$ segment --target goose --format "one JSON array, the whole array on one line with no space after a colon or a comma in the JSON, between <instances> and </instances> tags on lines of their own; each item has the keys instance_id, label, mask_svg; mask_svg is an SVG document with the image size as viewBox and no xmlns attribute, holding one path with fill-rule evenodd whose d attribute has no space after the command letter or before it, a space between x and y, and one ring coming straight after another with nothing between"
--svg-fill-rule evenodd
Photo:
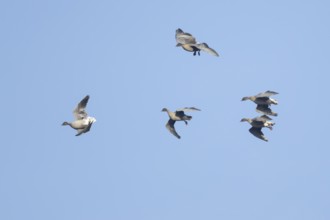
<instances>
[{"instance_id":1,"label":"goose","mask_svg":"<svg viewBox=\"0 0 330 220\"><path fill-rule=\"evenodd\" d=\"M87 112L85 110L87 104L89 99L89 95L88 95L82 99L74 110L73 113L76 120L72 122L66 122L66 121L62 123L62 126L68 125L74 129L78 130L76 136L78 136L89 131L90 130L93 123L97 120L93 117L88 116Z\"/></svg>"},{"instance_id":2,"label":"goose","mask_svg":"<svg viewBox=\"0 0 330 220\"><path fill-rule=\"evenodd\" d=\"M270 96L279 94L277 92L271 91L268 90L268 91L261 93L258 94L254 96L251 96L243 97L241 101L251 100L252 101L257 104L256 111L260 113L273 116L277 116L278 114L272 111L269 107L269 106L273 104L276 105L278 104L278 101L274 99L270 98Z\"/></svg>"},{"instance_id":3,"label":"goose","mask_svg":"<svg viewBox=\"0 0 330 220\"><path fill-rule=\"evenodd\" d=\"M196 39L189 33L187 33L183 32L179 27L176 31L176 35L175 36L177 44L176 46L179 47L181 46L183 49L189 52L193 52L194 57L195 56L197 52L199 56L200 54L200 52L201 50L206 52L210 54L215 56L219 56L219 54L213 49L208 46L208 44L204 43L197 43Z\"/></svg>"},{"instance_id":4,"label":"goose","mask_svg":"<svg viewBox=\"0 0 330 220\"><path fill-rule=\"evenodd\" d=\"M184 107L186 108L179 109L174 112L172 112L166 108L164 108L163 107L162 112L167 112L168 115L170 119L169 120L166 125L166 127L173 135L179 139L181 138L176 131L174 125L176 121L184 121L187 126L188 124L187 120L188 121L192 119L192 116L187 115L183 112L188 111L201 111L200 109L193 107Z\"/></svg>"},{"instance_id":5,"label":"goose","mask_svg":"<svg viewBox=\"0 0 330 220\"><path fill-rule=\"evenodd\" d=\"M241 122L247 121L252 127L248 131L256 137L267 142L268 140L264 135L262 131L260 130L264 127L266 127L272 130L272 126L276 125L274 124L276 123L269 121L272 120L272 119L266 115L261 115L263 116L252 118L253 119L247 118L245 118L241 119Z\"/></svg>"}]
</instances>

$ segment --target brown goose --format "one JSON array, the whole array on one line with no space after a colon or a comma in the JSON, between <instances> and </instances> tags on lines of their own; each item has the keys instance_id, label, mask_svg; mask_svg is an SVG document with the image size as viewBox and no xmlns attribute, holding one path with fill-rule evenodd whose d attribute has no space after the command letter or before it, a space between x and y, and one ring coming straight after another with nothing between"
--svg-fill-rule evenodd
<instances>
[{"instance_id":1,"label":"brown goose","mask_svg":"<svg viewBox=\"0 0 330 220\"><path fill-rule=\"evenodd\" d=\"M66 122L66 121L62 123L63 126L68 125L74 129L78 131L77 132L76 136L78 136L89 131L90 130L93 123L97 121L96 120L94 117L89 117L85 109L89 99L89 98L88 94L86 97L82 99L74 110L73 113L76 120L72 122Z\"/></svg>"},{"instance_id":2,"label":"brown goose","mask_svg":"<svg viewBox=\"0 0 330 220\"><path fill-rule=\"evenodd\" d=\"M170 119L166 125L166 128L175 136L179 139L181 138L176 131L174 125L176 121L184 121L187 126L188 122L187 121L192 119L192 116L187 115L183 112L188 111L199 111L201 110L194 107L187 107L185 108L179 109L174 112L172 112L166 108L163 108L162 111L167 113Z\"/></svg>"},{"instance_id":3,"label":"brown goose","mask_svg":"<svg viewBox=\"0 0 330 220\"><path fill-rule=\"evenodd\" d=\"M272 120L271 118L265 115L261 115L263 116L252 118L254 119L246 118L241 119L241 122L247 121L252 127L249 130L249 132L259 139L266 141L268 141L268 139L266 138L261 130L264 127L266 127L272 130L272 126L276 125L274 124L276 123L269 121Z\"/></svg>"},{"instance_id":4,"label":"brown goose","mask_svg":"<svg viewBox=\"0 0 330 220\"><path fill-rule=\"evenodd\" d=\"M273 104L276 105L278 104L278 101L274 99L270 98L270 96L279 94L277 92L269 91L268 89L268 91L261 93L258 94L254 96L251 96L243 97L241 101L250 100L257 104L256 111L260 113L268 115L277 116L278 114L272 111L269 106Z\"/></svg>"},{"instance_id":5,"label":"brown goose","mask_svg":"<svg viewBox=\"0 0 330 220\"><path fill-rule=\"evenodd\" d=\"M210 54L215 56L219 56L219 55L215 50L211 48L205 43L197 43L196 39L189 33L187 33L183 32L180 28L176 30L176 34L175 36L177 44L176 46L178 47L180 46L185 50L189 52L193 52L194 57L195 56L197 52L199 56L201 50L206 52Z\"/></svg>"}]
</instances>

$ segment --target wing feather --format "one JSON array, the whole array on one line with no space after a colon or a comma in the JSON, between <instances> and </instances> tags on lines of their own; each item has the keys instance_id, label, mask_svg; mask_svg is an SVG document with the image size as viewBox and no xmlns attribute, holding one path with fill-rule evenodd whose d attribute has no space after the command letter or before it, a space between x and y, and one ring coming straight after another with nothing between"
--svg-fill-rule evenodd
<instances>
[{"instance_id":1,"label":"wing feather","mask_svg":"<svg viewBox=\"0 0 330 220\"><path fill-rule=\"evenodd\" d=\"M183 108L175 110L177 111L202 111L200 109L193 107L185 107Z\"/></svg>"},{"instance_id":2,"label":"wing feather","mask_svg":"<svg viewBox=\"0 0 330 220\"><path fill-rule=\"evenodd\" d=\"M197 48L210 54L215 56L219 56L219 55L215 50L211 48L205 43L199 43L201 44L196 44L196 46Z\"/></svg>"},{"instance_id":3,"label":"wing feather","mask_svg":"<svg viewBox=\"0 0 330 220\"><path fill-rule=\"evenodd\" d=\"M274 112L270 109L268 105L259 105L261 104L257 105L256 110L257 112L268 115L277 116L278 114Z\"/></svg>"},{"instance_id":4,"label":"wing feather","mask_svg":"<svg viewBox=\"0 0 330 220\"><path fill-rule=\"evenodd\" d=\"M257 94L255 97L259 98L260 97L268 97L273 95L277 95L279 93L272 91L268 90L268 91L261 93Z\"/></svg>"},{"instance_id":5,"label":"wing feather","mask_svg":"<svg viewBox=\"0 0 330 220\"><path fill-rule=\"evenodd\" d=\"M179 44L194 44L196 43L196 39L189 33L187 33L183 32L180 28L176 30L176 36L175 34L176 42Z\"/></svg>"},{"instance_id":6,"label":"wing feather","mask_svg":"<svg viewBox=\"0 0 330 220\"><path fill-rule=\"evenodd\" d=\"M262 131L261 132L261 128L251 127L249 130L249 132L255 136L256 137L267 142L268 140L264 135Z\"/></svg>"},{"instance_id":7,"label":"wing feather","mask_svg":"<svg viewBox=\"0 0 330 220\"><path fill-rule=\"evenodd\" d=\"M174 126L175 122L174 120L170 119L169 118L168 124L167 122L166 127L170 132L171 133L176 137L179 139L181 138L176 131Z\"/></svg>"},{"instance_id":8,"label":"wing feather","mask_svg":"<svg viewBox=\"0 0 330 220\"><path fill-rule=\"evenodd\" d=\"M78 104L76 108L74 109L73 113L75 117L77 120L81 119L86 118L88 114L87 113L85 110L86 107L89 99L89 95L88 95L82 99Z\"/></svg>"}]
</instances>

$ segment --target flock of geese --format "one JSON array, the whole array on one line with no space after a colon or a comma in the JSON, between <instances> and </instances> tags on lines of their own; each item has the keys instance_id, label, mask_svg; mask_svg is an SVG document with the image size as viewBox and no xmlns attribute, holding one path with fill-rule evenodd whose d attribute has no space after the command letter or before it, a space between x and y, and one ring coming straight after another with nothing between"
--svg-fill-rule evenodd
<instances>
[{"instance_id":1,"label":"flock of geese","mask_svg":"<svg viewBox=\"0 0 330 220\"><path fill-rule=\"evenodd\" d=\"M273 112L270 108L272 104L276 105L279 103L274 99L270 98L270 96L278 94L277 92L269 91L265 91L267 92L260 93L254 96L243 97L241 101L250 100L257 104L256 111L263 114L263 115L252 119L248 118L244 118L240 121L242 122L246 121L252 126L249 130L251 134L260 139L265 141L269 141L264 135L262 131L262 127L266 127L271 130L275 123L270 121L273 120L266 115L277 116L277 113ZM76 137L89 131L96 120L94 117L90 117L85 110L90 97L88 95L82 99L74 110L73 112L75 120L71 122L66 122L66 121L62 123L63 126L68 125L77 131ZM200 55L200 51L203 51L215 56L220 56L215 50L211 48L205 43L198 43L194 37L191 34L184 32L179 28L176 32L175 36L177 44L176 47L181 47L185 50L189 52L193 52L194 57L196 54ZM192 119L192 116L186 115L185 112L190 111L201 111L200 109L193 107L184 107L186 108L179 109L174 112L171 111L166 108L161 109L163 112L167 112L169 119L165 127L176 137L179 139L182 137L176 132L174 125L176 121L184 121L185 124L188 125L188 121Z\"/></svg>"},{"instance_id":2,"label":"flock of geese","mask_svg":"<svg viewBox=\"0 0 330 220\"><path fill-rule=\"evenodd\" d=\"M251 119L249 118L245 118L241 119L241 122L247 121L252 127L249 130L251 134L260 139L265 141L269 141L268 140L264 135L262 131L262 127L266 127L272 130L272 126L276 125L275 124L274 122L271 122L272 119L266 115L277 116L278 114L274 112L270 109L271 104L277 105L278 101L274 99L270 98L270 96L278 94L277 92L271 91L265 91L267 92L260 93L254 96L243 97L241 101L250 100L257 104L256 111L263 114L262 116L256 117Z\"/></svg>"}]
</instances>

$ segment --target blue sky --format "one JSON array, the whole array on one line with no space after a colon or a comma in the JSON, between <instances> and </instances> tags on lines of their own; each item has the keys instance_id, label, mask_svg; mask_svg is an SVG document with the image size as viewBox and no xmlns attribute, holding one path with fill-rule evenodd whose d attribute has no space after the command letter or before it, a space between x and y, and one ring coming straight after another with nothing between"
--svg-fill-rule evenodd
<instances>
[{"instance_id":1,"label":"blue sky","mask_svg":"<svg viewBox=\"0 0 330 220\"><path fill-rule=\"evenodd\" d=\"M328 124L329 98L330 5L328 1L181 1L177 2L137 1L13 1L1 2L0 13L0 60L3 126L0 153L0 219L9 220L23 219L74 220L104 219L129 220L183 220L217 219L238 220L293 220L329 220L330 189ZM263 142L248 133L249 124L239 122L242 117L254 117L258 115L252 102L240 102L242 96L253 95L266 90L277 91L279 104L272 109L278 113L273 131L264 130L269 142ZM87 107L88 113L97 119L90 132L75 138L75 131L67 127L61 127L61 122L73 120L72 110L87 93L91 97ZM217 58L203 52L198 58L176 46L174 35L177 27L192 34L200 41L206 42L221 55ZM160 111L164 106L172 110L194 105L203 111L190 113L193 117L188 126L178 122L175 127L182 138L178 140L164 128L169 116Z\"/></svg>"}]
</instances>

